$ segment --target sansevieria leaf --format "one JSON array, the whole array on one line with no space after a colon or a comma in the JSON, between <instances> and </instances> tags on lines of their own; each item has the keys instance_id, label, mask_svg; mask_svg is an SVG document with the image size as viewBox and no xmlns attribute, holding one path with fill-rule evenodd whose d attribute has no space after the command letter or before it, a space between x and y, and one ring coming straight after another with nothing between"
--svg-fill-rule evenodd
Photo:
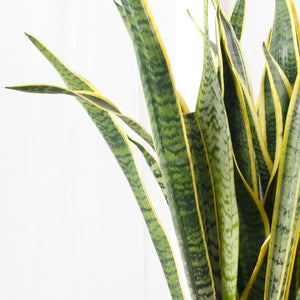
<instances>
[{"instance_id":1,"label":"sansevieria leaf","mask_svg":"<svg viewBox=\"0 0 300 300\"><path fill-rule=\"evenodd\" d=\"M294 18L297 16L293 13L293 0L276 0L274 20L270 39L270 43L269 50L271 54L277 62L287 77L293 87L298 71L299 67L299 53L297 31L297 25L298 21Z\"/></svg>"},{"instance_id":2,"label":"sansevieria leaf","mask_svg":"<svg viewBox=\"0 0 300 300\"><path fill-rule=\"evenodd\" d=\"M83 106L103 136L117 160L127 179L136 198L148 228L150 235L159 258L173 299L181 300L185 299L174 254L166 232L156 214L149 199L146 191L132 151L128 137L120 127L112 113L101 109L82 96L76 95L76 91L85 91L99 94L96 88L89 82L72 71L64 64L44 45L32 36L28 36L34 44L56 69L69 89L73 91L74 95Z\"/></svg>"},{"instance_id":3,"label":"sansevieria leaf","mask_svg":"<svg viewBox=\"0 0 300 300\"><path fill-rule=\"evenodd\" d=\"M152 138L148 132L146 132L144 128L132 119L126 116L122 115L118 108L111 102L100 95L92 92L82 91L74 91L61 87L49 85L34 84L32 85L23 85L10 87L8 88L24 92L34 93L57 94L61 94L70 95L85 101L89 102L102 110L112 113L116 115L122 119L127 124L141 137L143 137L145 141L147 141L150 146L153 146ZM162 176L161 171L159 165L153 156L139 143L128 136L129 140L136 145L143 155L152 172L158 183L166 199L167 198Z\"/></svg>"},{"instance_id":4,"label":"sansevieria leaf","mask_svg":"<svg viewBox=\"0 0 300 300\"><path fill-rule=\"evenodd\" d=\"M266 278L265 299L282 299L285 293L287 282L287 277L292 267L292 258L294 254L299 228L299 217L300 209L298 209L300 182L300 138L299 134L300 130L300 121L299 117L300 111L300 75L296 80L288 112L284 134L283 146L282 151L278 174L278 183L276 192L271 235L268 265Z\"/></svg>"},{"instance_id":5,"label":"sansevieria leaf","mask_svg":"<svg viewBox=\"0 0 300 300\"><path fill-rule=\"evenodd\" d=\"M187 136L191 152L196 183L199 202L200 212L202 217L206 241L211 264L216 293L216 299L222 299L221 274L219 256L218 233L216 215L215 210L216 210L213 192L211 168L208 161L207 150L204 145L202 135L194 112L188 114L184 114L185 125L186 125Z\"/></svg>"},{"instance_id":6,"label":"sansevieria leaf","mask_svg":"<svg viewBox=\"0 0 300 300\"><path fill-rule=\"evenodd\" d=\"M215 291L212 272L205 241L204 230L199 207L194 171L181 108L166 52L146 1L142 0L122 0L122 5L131 30L131 36L133 40L139 68L155 146L162 172L167 192L170 209L182 256L191 295L193 299L210 299L215 297Z\"/></svg>"},{"instance_id":7,"label":"sansevieria leaf","mask_svg":"<svg viewBox=\"0 0 300 300\"><path fill-rule=\"evenodd\" d=\"M259 199L259 195L254 151L253 147L249 120L247 114L246 106L244 102L243 93L238 81L227 60L224 50L222 48L223 58L224 98L224 102L227 113L232 142L235 161L235 187L239 214L240 226L240 234L239 275L238 288L240 295L246 287L249 281L256 264L260 248L270 231L269 221L264 209Z\"/></svg>"},{"instance_id":8,"label":"sansevieria leaf","mask_svg":"<svg viewBox=\"0 0 300 300\"><path fill-rule=\"evenodd\" d=\"M270 157L262 135L260 124L255 108L252 93L252 89L247 66L244 57L243 53L237 40L231 25L219 12L218 17L222 30L222 37L224 44L225 52L230 62L230 65L233 70L242 89L245 104L250 125L253 145L255 151L255 155L258 167L260 184L261 190L261 194L264 195L268 185L273 167L273 163Z\"/></svg>"},{"instance_id":9,"label":"sansevieria leaf","mask_svg":"<svg viewBox=\"0 0 300 300\"><path fill-rule=\"evenodd\" d=\"M221 90L211 55L209 41L207 18L207 7L208 5L207 0L205 2L205 27L204 58L203 75L200 87L196 109L196 116L201 130L203 134L204 141L207 151L212 174L218 226L218 230L220 257L222 284L222 291L223 299L235 299L237 292L238 254L239 242L239 224L238 211L235 192L233 155L230 134L229 126L222 98Z\"/></svg>"},{"instance_id":10,"label":"sansevieria leaf","mask_svg":"<svg viewBox=\"0 0 300 300\"><path fill-rule=\"evenodd\" d=\"M245 19L245 0L237 0L235 4L231 13L230 20L230 22L233 28L235 33L238 40L241 40L242 36Z\"/></svg>"}]
</instances>

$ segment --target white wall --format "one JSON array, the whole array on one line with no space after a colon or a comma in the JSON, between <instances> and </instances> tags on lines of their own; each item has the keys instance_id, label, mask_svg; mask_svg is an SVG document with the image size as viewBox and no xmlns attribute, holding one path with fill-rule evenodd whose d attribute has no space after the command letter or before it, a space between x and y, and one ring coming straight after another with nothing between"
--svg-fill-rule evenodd
<instances>
[{"instance_id":1,"label":"white wall","mask_svg":"<svg viewBox=\"0 0 300 300\"><path fill-rule=\"evenodd\" d=\"M133 195L118 166L101 136L80 105L70 97L22 94L1 89L0 97L0 299L7 300L68 300L104 299L119 300L169 300L169 294L158 262ZM116 103L124 113L130 115L148 126L133 50L113 1L77 0L54 1L42 0L11 0L2 2L0 13L1 43L0 50L0 86L28 83L48 83L62 85L57 74L23 34L24 31L33 34L42 40L75 71L91 81L108 98ZM196 0L149 0L171 60L178 88L192 108L195 104L201 75L202 61L202 41L185 11L188 7L202 25L202 1ZM252 0L247 2L248 12L243 41L256 95L258 91L260 74L263 66L261 45L272 23L274 0ZM169 216L164 201L143 164L149 194L172 236ZM225 10L229 12L233 1L222 0Z\"/></svg>"}]
</instances>

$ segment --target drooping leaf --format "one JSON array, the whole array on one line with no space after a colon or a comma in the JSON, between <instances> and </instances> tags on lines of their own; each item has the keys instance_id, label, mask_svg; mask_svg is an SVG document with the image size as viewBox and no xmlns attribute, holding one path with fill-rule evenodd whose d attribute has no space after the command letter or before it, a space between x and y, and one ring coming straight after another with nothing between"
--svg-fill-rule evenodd
<instances>
[{"instance_id":1,"label":"drooping leaf","mask_svg":"<svg viewBox=\"0 0 300 300\"><path fill-rule=\"evenodd\" d=\"M145 98L153 134L153 138L166 187L170 208L180 248L188 282L193 299L211 299L215 294L213 277L204 236L204 230L200 212L190 151L187 140L184 122L180 104L177 94L168 58L155 24L147 2L142 0L122 0L122 4L126 17L130 26L144 91Z\"/></svg>"},{"instance_id":2,"label":"drooping leaf","mask_svg":"<svg viewBox=\"0 0 300 300\"><path fill-rule=\"evenodd\" d=\"M272 222L270 246L266 279L266 288L265 286L266 299L280 299L284 296L288 282L288 275L293 265L293 261L295 246L297 240L299 227L299 216L300 210L298 205L300 181L300 135L299 137L300 127L299 117L300 111L300 91L299 87L300 81L300 75L296 80L288 111L284 133L283 145L278 174L278 183L276 192L273 217Z\"/></svg>"},{"instance_id":3,"label":"drooping leaf","mask_svg":"<svg viewBox=\"0 0 300 300\"><path fill-rule=\"evenodd\" d=\"M127 116L122 114L120 110L110 101L104 97L98 92L97 93L88 91L74 91L64 88L56 86L51 85L39 84L28 84L24 85L11 87L13 89L25 92L35 93L56 94L63 94L70 95L76 97L83 96L85 100L90 100L94 104L101 109L112 113L116 115L123 121L136 133L142 138L154 149L153 141L151 135L145 130L143 126L131 118Z\"/></svg>"},{"instance_id":4,"label":"drooping leaf","mask_svg":"<svg viewBox=\"0 0 300 300\"><path fill-rule=\"evenodd\" d=\"M149 232L160 261L173 299L181 300L185 299L174 254L166 232L156 214L146 192L142 179L136 164L135 158L130 145L128 138L115 119L112 113L101 109L92 103L81 98L77 98L83 106L105 139L123 171L127 179L136 198L146 223ZM69 89L77 91L85 91L99 94L96 88L86 80L71 70L64 64L43 44L38 40L32 36L28 36L33 43L56 69Z\"/></svg>"},{"instance_id":5,"label":"drooping leaf","mask_svg":"<svg viewBox=\"0 0 300 300\"><path fill-rule=\"evenodd\" d=\"M219 242L222 283L222 290L224 299L235 299L237 292L238 251L239 245L239 225L238 212L235 193L233 157L230 132L226 114L222 99L222 94L211 55L210 50L207 20L207 7L208 5L207 0L205 2L205 28L204 57L203 76L201 82L196 109L196 117L202 132L207 151L212 174L215 195Z\"/></svg>"},{"instance_id":6,"label":"drooping leaf","mask_svg":"<svg viewBox=\"0 0 300 300\"><path fill-rule=\"evenodd\" d=\"M78 92L76 91L72 91L62 87L47 85L42 85L35 84L33 85L24 85L18 86L8 87L8 89L12 89L24 92L46 94L63 94L70 95L83 100L89 102L94 105L101 109L114 114L118 116L122 119L127 123L131 125L130 127L135 129L134 131L137 133L147 141L149 145L153 145L152 140L149 139L150 135L137 123L129 117L122 115L118 108L108 100L101 96L96 95L95 93L83 91ZM157 181L166 199L167 198L165 188L162 177L161 171L158 163L148 151L139 143L128 136L129 140L136 145L143 155L145 159Z\"/></svg>"}]
</instances>

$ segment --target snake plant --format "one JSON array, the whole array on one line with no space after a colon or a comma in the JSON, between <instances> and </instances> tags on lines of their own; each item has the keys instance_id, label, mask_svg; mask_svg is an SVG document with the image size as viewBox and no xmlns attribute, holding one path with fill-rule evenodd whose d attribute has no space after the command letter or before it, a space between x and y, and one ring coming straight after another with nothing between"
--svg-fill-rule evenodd
<instances>
[{"instance_id":1,"label":"snake plant","mask_svg":"<svg viewBox=\"0 0 300 300\"><path fill-rule=\"evenodd\" d=\"M144 218L162 267L172 298L177 300L186 299L172 246L164 228L157 216L146 191L135 157L134 147L143 155L162 191L162 201L167 201L180 250L191 299L300 299L300 253L298 243L299 238L300 190L300 30L293 0L276 0L274 20L270 33L262 47L265 63L258 99L254 99L251 81L241 44L245 15L245 0L237 0L230 16L225 15L217 0L212 0L215 11L215 43L210 40L208 26L208 0L204 0L204 30L198 29L203 38L204 49L203 72L197 101L192 112L176 88L167 54L146 0L122 0L116 4L134 46L151 127L151 134L140 124L124 114L89 82L71 70L40 41L32 35L28 35L30 40L54 67L62 78L66 87L36 84L8 87L15 90L34 93L65 94L75 97L87 112L98 128L117 160L131 187ZM142 139L138 142L120 126L126 124Z\"/></svg>"}]
</instances>

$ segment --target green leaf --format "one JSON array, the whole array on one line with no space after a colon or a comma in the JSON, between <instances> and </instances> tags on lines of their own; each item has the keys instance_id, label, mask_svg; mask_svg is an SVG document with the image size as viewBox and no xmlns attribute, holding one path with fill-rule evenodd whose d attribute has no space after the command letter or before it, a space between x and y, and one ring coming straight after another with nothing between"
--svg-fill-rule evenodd
<instances>
[{"instance_id":1,"label":"green leaf","mask_svg":"<svg viewBox=\"0 0 300 300\"><path fill-rule=\"evenodd\" d=\"M64 88L56 86L51 85L39 84L28 84L26 85L16 86L12 87L8 87L8 88L25 92L34 93L57 94L64 94L73 96L78 97L83 96L85 100L88 100L94 104L101 109L106 110L104 111L110 112L116 115L123 121L136 133L142 138L154 149L153 141L151 135L137 122L131 118L122 114L118 108L110 101L104 97L98 92L97 93L86 91L74 91Z\"/></svg>"},{"instance_id":2,"label":"green leaf","mask_svg":"<svg viewBox=\"0 0 300 300\"><path fill-rule=\"evenodd\" d=\"M249 79L248 72L242 51L231 26L219 11L218 16L218 21L222 26L222 39L224 43L225 51L230 63L230 65L235 75L242 90L244 100L250 125L252 140L255 151L255 155L258 166L261 191L260 194L264 195L267 189L273 167L273 163L268 152L263 138L259 120L256 111L253 101L253 97L251 93L251 84Z\"/></svg>"},{"instance_id":3,"label":"green leaf","mask_svg":"<svg viewBox=\"0 0 300 300\"><path fill-rule=\"evenodd\" d=\"M215 195L218 230L222 281L222 291L223 299L235 299L237 292L238 251L239 247L239 226L238 211L235 192L234 179L234 166L230 132L224 105L223 103L221 90L211 55L209 41L207 19L207 0L205 2L205 35L203 76L201 82L196 109L196 116L204 138L204 144L206 146L213 179L213 184Z\"/></svg>"},{"instance_id":4,"label":"green leaf","mask_svg":"<svg viewBox=\"0 0 300 300\"><path fill-rule=\"evenodd\" d=\"M255 299L263 299L264 295L265 276L267 263L267 255L270 239L270 234L266 239L261 247L258 257L257 262L247 286L241 295L240 300Z\"/></svg>"},{"instance_id":5,"label":"green leaf","mask_svg":"<svg viewBox=\"0 0 300 300\"><path fill-rule=\"evenodd\" d=\"M196 21L189 10L187 10L188 13L190 17L197 29L201 37L204 38L204 33L198 25ZM217 56L218 53L217 46L214 42L210 41L211 50L214 56Z\"/></svg>"},{"instance_id":6,"label":"green leaf","mask_svg":"<svg viewBox=\"0 0 300 300\"><path fill-rule=\"evenodd\" d=\"M265 43L263 46L265 56L267 71L265 75L264 97L263 97L260 105L262 114L264 114L263 118L268 121L266 124L266 134L268 149L274 161L273 169L264 199L264 205L273 211L273 203L266 203L266 201L273 201L274 197L268 197L267 193L271 186L272 182L276 176L281 154L283 131L291 95L292 89L285 75L267 49ZM273 193L272 188L269 193ZM272 212L268 213L272 215Z\"/></svg>"},{"instance_id":7,"label":"green leaf","mask_svg":"<svg viewBox=\"0 0 300 300\"><path fill-rule=\"evenodd\" d=\"M300 289L299 287L298 293L296 299L296 300L300 300Z\"/></svg>"},{"instance_id":8,"label":"green leaf","mask_svg":"<svg viewBox=\"0 0 300 300\"><path fill-rule=\"evenodd\" d=\"M293 5L290 5L292 1L288 0L276 0L274 20L271 33L269 50L271 54L277 62L287 77L293 87L298 71L299 59L298 38L296 34L296 26L297 20L294 19L294 15L292 9Z\"/></svg>"},{"instance_id":9,"label":"green leaf","mask_svg":"<svg viewBox=\"0 0 300 300\"><path fill-rule=\"evenodd\" d=\"M207 251L207 246L205 242L204 231L200 212L190 151L187 141L186 131L179 101L167 55L146 1L134 0L122 0L122 5L130 26L144 91L145 98L153 134L153 138L167 191L169 205L181 251L187 279L193 299L212 299L215 294L212 272Z\"/></svg>"},{"instance_id":10,"label":"green leaf","mask_svg":"<svg viewBox=\"0 0 300 300\"><path fill-rule=\"evenodd\" d=\"M211 170L208 161L206 148L203 143L203 138L196 119L195 113L190 113L188 114L184 114L184 118L186 127L188 141L189 143L195 176L196 183L199 202L200 212L202 217L206 241L211 264L216 292L216 299L222 299L221 275L219 257L218 234L217 227L217 223L215 211L216 210L212 185Z\"/></svg>"},{"instance_id":11,"label":"green leaf","mask_svg":"<svg viewBox=\"0 0 300 300\"><path fill-rule=\"evenodd\" d=\"M278 164L276 161L280 162L279 161L279 157L282 143L282 136L287 112L290 100L292 89L284 74L276 62L267 49L265 44L263 44L263 48L266 61L267 70L266 83L264 91L265 95L265 119L268 120L266 127L266 133L268 149L271 157L274 161L274 164L277 168Z\"/></svg>"},{"instance_id":12,"label":"green leaf","mask_svg":"<svg viewBox=\"0 0 300 300\"><path fill-rule=\"evenodd\" d=\"M241 87L225 56L224 47L222 47L223 59L224 97L224 102L227 114L232 142L235 161L235 187L238 206L240 225L239 271L238 286L239 295L246 288L256 264L260 248L270 231L269 221L264 209L259 199L259 195L255 159L249 121Z\"/></svg>"},{"instance_id":13,"label":"green leaf","mask_svg":"<svg viewBox=\"0 0 300 300\"><path fill-rule=\"evenodd\" d=\"M92 92L80 91L72 91L62 87L47 85L42 85L34 84L32 85L23 85L19 86L7 87L8 89L12 89L24 92L34 93L57 94L64 94L73 96L77 98L81 98L82 100L87 101L101 109L114 114L118 116L128 124L138 135L142 137L152 146L153 144L151 136L146 132L142 126L132 119L126 116L122 115L117 107L108 100L103 97L96 94ZM129 140L136 145L143 155L145 159L157 181L166 199L167 199L165 188L162 177L161 171L158 163L148 151L140 144L128 136Z\"/></svg>"},{"instance_id":14,"label":"green leaf","mask_svg":"<svg viewBox=\"0 0 300 300\"><path fill-rule=\"evenodd\" d=\"M156 180L160 187L166 199L167 203L169 203L168 202L165 185L162 175L160 166L159 165L155 158L139 143L132 139L133 138L128 137L131 142L138 148L143 155Z\"/></svg>"},{"instance_id":15,"label":"green leaf","mask_svg":"<svg viewBox=\"0 0 300 300\"><path fill-rule=\"evenodd\" d=\"M220 10L218 16L220 24L222 24L222 37L224 40L228 53L230 56L230 60L235 69L239 75L239 76L243 83L247 88L247 90L253 101L253 94L251 81L248 68L241 48L236 36L233 28L224 15Z\"/></svg>"},{"instance_id":16,"label":"green leaf","mask_svg":"<svg viewBox=\"0 0 300 300\"><path fill-rule=\"evenodd\" d=\"M299 137L300 127L299 117L300 111L300 91L299 87L300 81L300 75L296 80L295 85L287 115L281 158L278 174L278 183L276 193L271 232L270 248L268 258L269 263L267 268L265 294L267 299L280 299L284 296L288 283L288 277L293 264L294 251L296 251L295 246L297 240L299 227L299 217L300 209L298 203L299 199L300 177L300 135Z\"/></svg>"},{"instance_id":17,"label":"green leaf","mask_svg":"<svg viewBox=\"0 0 300 300\"><path fill-rule=\"evenodd\" d=\"M245 19L245 0L237 0L233 9L231 13L230 20L230 22L233 28L235 33L238 40L241 40L242 36Z\"/></svg>"},{"instance_id":18,"label":"green leaf","mask_svg":"<svg viewBox=\"0 0 300 300\"><path fill-rule=\"evenodd\" d=\"M103 136L117 160L125 175L137 200L139 206L141 210L149 232L160 261L173 299L183 300L185 298L182 288L176 261L169 239L161 223L156 214L148 197L140 174L136 164L135 158L128 139L126 135L117 122L111 113L101 109L95 105L81 97L76 97L83 106ZM33 36L28 36L34 44L55 68L63 79L68 88L79 91L88 91L100 94L95 87L89 82L72 71L55 56L49 49Z\"/></svg>"}]
</instances>

